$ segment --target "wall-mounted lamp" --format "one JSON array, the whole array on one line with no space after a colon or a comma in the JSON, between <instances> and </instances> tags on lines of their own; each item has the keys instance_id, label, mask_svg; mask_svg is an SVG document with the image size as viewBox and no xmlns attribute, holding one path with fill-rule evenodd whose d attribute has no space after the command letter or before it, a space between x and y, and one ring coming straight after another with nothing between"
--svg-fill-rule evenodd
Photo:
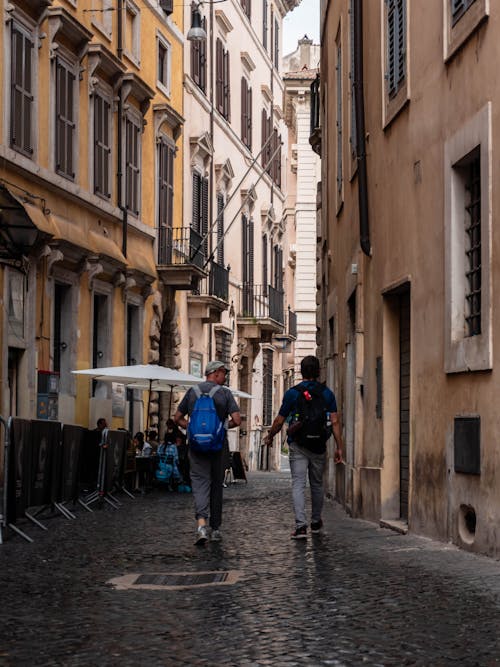
<instances>
[{"instance_id":1,"label":"wall-mounted lamp","mask_svg":"<svg viewBox=\"0 0 500 667\"><path fill-rule=\"evenodd\" d=\"M206 32L202 26L201 14L200 10L201 2L192 4L192 23L190 28L187 34L187 40L192 41L201 41L205 40L207 36Z\"/></svg>"},{"instance_id":2,"label":"wall-mounted lamp","mask_svg":"<svg viewBox=\"0 0 500 667\"><path fill-rule=\"evenodd\" d=\"M207 34L205 30L202 26L202 21L200 9L202 4L217 4L221 2L225 2L227 0L195 0L192 4L192 23L187 35L187 41L202 41L207 38Z\"/></svg>"}]
</instances>

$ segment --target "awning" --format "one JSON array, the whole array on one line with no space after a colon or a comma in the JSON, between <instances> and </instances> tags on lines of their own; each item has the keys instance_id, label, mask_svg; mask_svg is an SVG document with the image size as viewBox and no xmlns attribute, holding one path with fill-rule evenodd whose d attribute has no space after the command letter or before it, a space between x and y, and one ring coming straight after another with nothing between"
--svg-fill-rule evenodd
<instances>
[{"instance_id":1,"label":"awning","mask_svg":"<svg viewBox=\"0 0 500 667\"><path fill-rule=\"evenodd\" d=\"M92 245L94 245L100 255L103 255L117 261L121 264L125 265L127 264L127 260L116 243L110 238L98 233L91 231L89 234Z\"/></svg>"},{"instance_id":2,"label":"awning","mask_svg":"<svg viewBox=\"0 0 500 667\"><path fill-rule=\"evenodd\" d=\"M97 248L90 238L84 227L73 223L59 215L51 214L50 217L52 223L56 226L57 230L55 237L56 240L63 241L97 254L98 250Z\"/></svg>"},{"instance_id":3,"label":"awning","mask_svg":"<svg viewBox=\"0 0 500 667\"><path fill-rule=\"evenodd\" d=\"M28 253L34 247L55 234L56 230L40 208L23 200L20 196L16 195L4 184L0 183L0 257L7 259L18 258Z\"/></svg>"}]
</instances>

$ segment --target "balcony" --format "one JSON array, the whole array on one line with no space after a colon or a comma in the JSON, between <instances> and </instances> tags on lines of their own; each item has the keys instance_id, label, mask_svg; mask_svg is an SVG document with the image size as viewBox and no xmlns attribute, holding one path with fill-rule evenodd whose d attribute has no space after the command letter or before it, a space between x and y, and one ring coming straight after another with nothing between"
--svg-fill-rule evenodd
<instances>
[{"instance_id":1,"label":"balcony","mask_svg":"<svg viewBox=\"0 0 500 667\"><path fill-rule=\"evenodd\" d=\"M273 335L273 342L280 346L285 350L287 349L290 343L294 342L297 338L297 316L295 312L291 310L290 306L288 306L287 319L286 325L283 332Z\"/></svg>"},{"instance_id":2,"label":"balcony","mask_svg":"<svg viewBox=\"0 0 500 667\"><path fill-rule=\"evenodd\" d=\"M208 275L204 268L206 260L205 250L202 246L202 236L192 228L182 228L160 227L158 231L158 261L157 270L160 278L165 285L180 290L197 290L199 281Z\"/></svg>"},{"instance_id":3,"label":"balcony","mask_svg":"<svg viewBox=\"0 0 500 667\"><path fill-rule=\"evenodd\" d=\"M310 125L310 133L309 142L313 151L319 155L321 155L321 137L320 112L320 78L318 74L310 86L311 94Z\"/></svg>"},{"instance_id":4,"label":"balcony","mask_svg":"<svg viewBox=\"0 0 500 667\"><path fill-rule=\"evenodd\" d=\"M244 284L240 291L240 302L238 308L237 324L242 337L249 339L256 339L262 342L271 342L273 334L281 334L284 329L284 292L269 285L263 285Z\"/></svg>"},{"instance_id":5,"label":"balcony","mask_svg":"<svg viewBox=\"0 0 500 667\"><path fill-rule=\"evenodd\" d=\"M193 290L188 297L189 318L195 318L200 319L204 323L218 323L220 320L220 314L229 307L229 266L227 269L211 260L209 274L200 280L198 288Z\"/></svg>"}]
</instances>

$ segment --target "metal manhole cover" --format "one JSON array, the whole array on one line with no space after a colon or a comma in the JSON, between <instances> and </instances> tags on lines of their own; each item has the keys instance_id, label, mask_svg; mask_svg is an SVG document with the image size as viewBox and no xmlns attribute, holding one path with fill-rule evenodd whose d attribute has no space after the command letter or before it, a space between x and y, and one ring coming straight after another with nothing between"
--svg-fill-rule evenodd
<instances>
[{"instance_id":1,"label":"metal manhole cover","mask_svg":"<svg viewBox=\"0 0 500 667\"><path fill-rule=\"evenodd\" d=\"M171 590L185 588L192 588L219 585L230 585L235 583L241 578L241 571L230 570L232 571L214 571L190 573L186 572L180 573L134 573L111 579L109 583L119 590L143 589L156 590Z\"/></svg>"}]
</instances>

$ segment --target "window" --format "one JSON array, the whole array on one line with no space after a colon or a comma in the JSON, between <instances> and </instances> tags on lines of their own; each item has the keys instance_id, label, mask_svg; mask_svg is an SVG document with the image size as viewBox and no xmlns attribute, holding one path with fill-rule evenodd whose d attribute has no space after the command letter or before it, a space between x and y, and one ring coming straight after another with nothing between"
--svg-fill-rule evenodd
<instances>
[{"instance_id":1,"label":"window","mask_svg":"<svg viewBox=\"0 0 500 667\"><path fill-rule=\"evenodd\" d=\"M262 237L262 277L263 291L264 295L267 295L268 277L268 241L267 236L265 233Z\"/></svg>"},{"instance_id":2,"label":"window","mask_svg":"<svg viewBox=\"0 0 500 667\"><path fill-rule=\"evenodd\" d=\"M133 63L138 65L140 62L140 12L137 6L130 0L126 0L125 4L124 21L124 49L127 56Z\"/></svg>"},{"instance_id":3,"label":"window","mask_svg":"<svg viewBox=\"0 0 500 667\"><path fill-rule=\"evenodd\" d=\"M263 351L263 425L267 426L271 425L273 417L272 403L273 389L273 349L264 348Z\"/></svg>"},{"instance_id":4,"label":"window","mask_svg":"<svg viewBox=\"0 0 500 667\"><path fill-rule=\"evenodd\" d=\"M274 18L274 66L279 70L280 58L280 29L278 19Z\"/></svg>"},{"instance_id":5,"label":"window","mask_svg":"<svg viewBox=\"0 0 500 667\"><path fill-rule=\"evenodd\" d=\"M140 214L140 177L141 141L141 129L134 118L128 116L125 120L125 205L128 211L137 216Z\"/></svg>"},{"instance_id":6,"label":"window","mask_svg":"<svg viewBox=\"0 0 500 667\"><path fill-rule=\"evenodd\" d=\"M336 44L336 96L337 100L336 117L336 136L337 140L336 145L337 150L336 171L337 193L341 199L343 174L343 166L342 137L343 133L342 118L342 50L340 40L340 32Z\"/></svg>"},{"instance_id":7,"label":"window","mask_svg":"<svg viewBox=\"0 0 500 667\"><path fill-rule=\"evenodd\" d=\"M199 237L193 245L195 250L198 252L202 251L204 258L208 257L208 203L209 183L208 178L202 176L197 172L193 172L192 210L192 217L191 228ZM201 248L200 243L202 239L205 239ZM192 238L192 241L196 239Z\"/></svg>"},{"instance_id":8,"label":"window","mask_svg":"<svg viewBox=\"0 0 500 667\"><path fill-rule=\"evenodd\" d=\"M276 290L281 291L283 290L283 251L281 247L276 244L273 249L273 286Z\"/></svg>"},{"instance_id":9,"label":"window","mask_svg":"<svg viewBox=\"0 0 500 667\"><path fill-rule=\"evenodd\" d=\"M227 368L231 368L231 346L232 338L231 334L227 331L219 329L215 329L215 347L216 359L224 362ZM229 372L226 375L226 380L225 384L229 386Z\"/></svg>"},{"instance_id":10,"label":"window","mask_svg":"<svg viewBox=\"0 0 500 667\"><path fill-rule=\"evenodd\" d=\"M408 64L407 53L408 49L407 38L408 31L407 22L407 0L387 0L384 5L385 17L385 61L384 84L384 125L388 125L404 106L409 98L408 73Z\"/></svg>"},{"instance_id":11,"label":"window","mask_svg":"<svg viewBox=\"0 0 500 667\"><path fill-rule=\"evenodd\" d=\"M19 24L13 21L11 31L11 90L10 127L10 144L12 148L28 156L33 155L33 121L34 107L33 84L33 59L34 39L32 35Z\"/></svg>"},{"instance_id":12,"label":"window","mask_svg":"<svg viewBox=\"0 0 500 667\"><path fill-rule=\"evenodd\" d=\"M221 39L217 39L216 46L216 108L226 120L230 120L230 59L229 52L224 49Z\"/></svg>"},{"instance_id":13,"label":"window","mask_svg":"<svg viewBox=\"0 0 500 667\"><path fill-rule=\"evenodd\" d=\"M110 168L111 146L110 117L111 107L109 101L98 93L95 93L94 98L94 193L110 199Z\"/></svg>"},{"instance_id":14,"label":"window","mask_svg":"<svg viewBox=\"0 0 500 667\"><path fill-rule=\"evenodd\" d=\"M163 247L162 241L171 242L172 238L167 238L171 232L173 224L174 190L174 168L175 148L169 143L165 137L161 137L158 143L158 225L160 232L160 246ZM169 247L172 244L168 243Z\"/></svg>"},{"instance_id":15,"label":"window","mask_svg":"<svg viewBox=\"0 0 500 667\"><path fill-rule=\"evenodd\" d=\"M451 0L451 21L453 26L457 23L476 0Z\"/></svg>"},{"instance_id":16,"label":"window","mask_svg":"<svg viewBox=\"0 0 500 667\"><path fill-rule=\"evenodd\" d=\"M388 91L389 97L393 98L397 93L404 81L406 76L406 22L405 18L406 4L405 0L390 0L388 4L387 29L388 35L387 70Z\"/></svg>"},{"instance_id":17,"label":"window","mask_svg":"<svg viewBox=\"0 0 500 667\"><path fill-rule=\"evenodd\" d=\"M167 96L170 96L171 68L171 62L170 55L171 51L169 43L162 37L158 36L157 43L157 51L158 55L157 68L157 82L159 87L164 91Z\"/></svg>"},{"instance_id":18,"label":"window","mask_svg":"<svg viewBox=\"0 0 500 667\"><path fill-rule=\"evenodd\" d=\"M271 169L271 164L270 162L272 154L271 146L272 140L269 140L272 133L272 119L267 113L265 109L262 109L261 120L261 124L262 148L267 144L266 148L262 151L261 158L262 166L270 175Z\"/></svg>"},{"instance_id":19,"label":"window","mask_svg":"<svg viewBox=\"0 0 500 667\"><path fill-rule=\"evenodd\" d=\"M466 306L465 311L466 335L471 336L481 334L481 208L480 149L478 148L461 161L460 165L455 165L455 169L461 170L465 193L464 211L465 231L465 253L466 257L465 264L466 286L465 300Z\"/></svg>"},{"instance_id":20,"label":"window","mask_svg":"<svg viewBox=\"0 0 500 667\"><path fill-rule=\"evenodd\" d=\"M95 10L91 12L92 20L92 24L109 39L111 37L112 31L113 12L114 8L113 4L113 0L93 0L92 9Z\"/></svg>"},{"instance_id":21,"label":"window","mask_svg":"<svg viewBox=\"0 0 500 667\"><path fill-rule=\"evenodd\" d=\"M71 67L60 59L56 57L56 94L55 143L55 168L56 172L70 179L74 179L74 154L75 126L74 93L76 77Z\"/></svg>"},{"instance_id":22,"label":"window","mask_svg":"<svg viewBox=\"0 0 500 667\"><path fill-rule=\"evenodd\" d=\"M271 154L272 158L270 175L274 183L281 189L281 135L279 135L276 127L273 131L271 142Z\"/></svg>"},{"instance_id":23,"label":"window","mask_svg":"<svg viewBox=\"0 0 500 667\"><path fill-rule=\"evenodd\" d=\"M217 193L217 249L216 254L217 262L220 266L224 267L225 263L224 244L224 215L225 199L223 193Z\"/></svg>"},{"instance_id":24,"label":"window","mask_svg":"<svg viewBox=\"0 0 500 667\"><path fill-rule=\"evenodd\" d=\"M252 219L249 219L247 215L243 214L242 217L242 271L243 293L243 311L244 315L253 315L254 309L253 295L254 279L254 224Z\"/></svg>"},{"instance_id":25,"label":"window","mask_svg":"<svg viewBox=\"0 0 500 667\"><path fill-rule=\"evenodd\" d=\"M241 0L241 5L243 9L244 12L248 18L249 20L251 17L251 0Z\"/></svg>"},{"instance_id":26,"label":"window","mask_svg":"<svg viewBox=\"0 0 500 667\"><path fill-rule=\"evenodd\" d=\"M354 0L350 0L349 17L350 15L350 71L349 75L350 81L350 139L351 159L355 160L357 156L356 123L356 111L355 88L355 63L354 40L354 32L355 18L354 13L355 9Z\"/></svg>"},{"instance_id":27,"label":"window","mask_svg":"<svg viewBox=\"0 0 500 667\"><path fill-rule=\"evenodd\" d=\"M199 41L191 41L191 76L196 85L206 94L207 67L206 48L206 40ZM206 32L206 17L203 17L201 23L202 27Z\"/></svg>"},{"instance_id":28,"label":"window","mask_svg":"<svg viewBox=\"0 0 500 667\"><path fill-rule=\"evenodd\" d=\"M445 370L447 373L491 369L492 365L491 264L490 254L492 221L491 204L491 104L489 103L445 143L445 315L446 327L445 350Z\"/></svg>"},{"instance_id":29,"label":"window","mask_svg":"<svg viewBox=\"0 0 500 667\"><path fill-rule=\"evenodd\" d=\"M263 0L263 12L262 35L262 43L265 50L267 51L268 45L268 0Z\"/></svg>"},{"instance_id":30,"label":"window","mask_svg":"<svg viewBox=\"0 0 500 667\"><path fill-rule=\"evenodd\" d=\"M444 11L444 25L445 29L444 50L444 60L447 61L456 53L488 18L490 4L489 0L447 0L443 3Z\"/></svg>"},{"instance_id":31,"label":"window","mask_svg":"<svg viewBox=\"0 0 500 667\"><path fill-rule=\"evenodd\" d=\"M245 77L242 77L241 84L241 137L244 144L251 150L252 146L252 90L249 86Z\"/></svg>"}]
</instances>

